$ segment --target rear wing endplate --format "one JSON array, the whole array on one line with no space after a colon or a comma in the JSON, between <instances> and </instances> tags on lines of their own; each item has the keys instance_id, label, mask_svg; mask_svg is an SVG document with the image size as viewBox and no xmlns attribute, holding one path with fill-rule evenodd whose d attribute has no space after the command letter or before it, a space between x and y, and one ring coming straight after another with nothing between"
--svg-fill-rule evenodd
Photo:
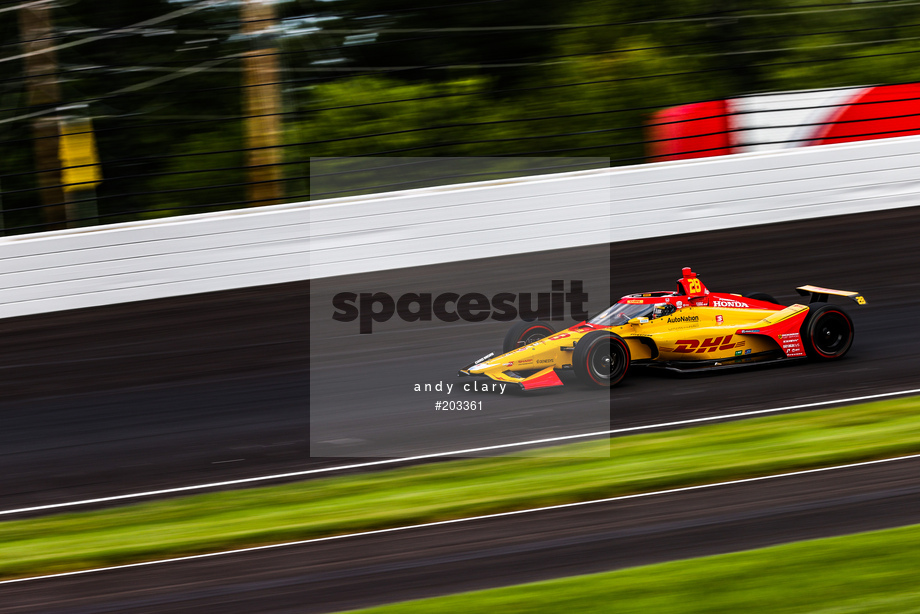
<instances>
[{"instance_id":1,"label":"rear wing endplate","mask_svg":"<svg viewBox=\"0 0 920 614\"><path fill-rule=\"evenodd\" d=\"M796 288L800 296L811 296L810 302L823 302L827 300L829 295L840 296L849 298L860 305L866 305L866 300L857 292L837 290L808 285Z\"/></svg>"}]
</instances>

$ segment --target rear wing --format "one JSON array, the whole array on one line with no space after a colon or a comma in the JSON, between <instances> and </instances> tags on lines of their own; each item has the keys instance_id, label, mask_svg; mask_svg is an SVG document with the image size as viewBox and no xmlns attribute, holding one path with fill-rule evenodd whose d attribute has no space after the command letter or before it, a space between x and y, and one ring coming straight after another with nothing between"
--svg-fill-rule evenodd
<instances>
[{"instance_id":1,"label":"rear wing","mask_svg":"<svg viewBox=\"0 0 920 614\"><path fill-rule=\"evenodd\" d=\"M808 285L796 288L800 296L811 296L810 303L827 301L829 295L840 296L848 298L855 301L858 305L866 305L866 300L857 292L837 290Z\"/></svg>"}]
</instances>

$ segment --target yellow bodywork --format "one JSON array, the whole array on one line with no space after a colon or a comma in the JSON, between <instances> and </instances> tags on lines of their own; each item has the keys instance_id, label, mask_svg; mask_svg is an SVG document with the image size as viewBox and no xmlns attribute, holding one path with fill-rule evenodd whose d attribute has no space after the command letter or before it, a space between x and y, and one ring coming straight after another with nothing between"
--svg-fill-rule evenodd
<instances>
[{"instance_id":1,"label":"yellow bodywork","mask_svg":"<svg viewBox=\"0 0 920 614\"><path fill-rule=\"evenodd\" d=\"M554 369L571 369L574 348L578 341L587 334L600 330L613 332L623 338L629 347L631 361L706 361L742 358L746 356L780 349L777 341L768 335L754 333L742 335L739 330L758 330L797 316L809 307L796 304L779 311L766 309L732 308L687 305L671 314L654 319L636 318L625 325L604 327L593 325L578 325L504 354L487 359L466 369L462 373L472 375L483 375L501 382L518 382L540 376ZM522 377L518 372L527 372Z\"/></svg>"}]
</instances>

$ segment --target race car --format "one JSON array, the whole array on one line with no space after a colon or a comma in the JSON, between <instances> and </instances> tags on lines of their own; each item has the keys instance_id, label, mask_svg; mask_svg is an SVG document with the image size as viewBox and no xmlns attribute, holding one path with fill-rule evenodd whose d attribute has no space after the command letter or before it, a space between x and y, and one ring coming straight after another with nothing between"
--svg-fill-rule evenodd
<instances>
[{"instance_id":1,"label":"race car","mask_svg":"<svg viewBox=\"0 0 920 614\"><path fill-rule=\"evenodd\" d=\"M519 322L507 332L501 355L489 354L459 370L458 376L484 377L529 391L565 385L559 373L573 370L576 380L590 387L609 388L619 383L632 366L647 366L683 372L707 369L718 369L798 359L833 360L843 357L853 344L854 327L850 316L838 306L826 303L830 296L846 297L863 306L867 301L858 293L807 285L797 288L799 295L810 297L810 303L784 306L768 295L760 293L746 295L710 292L692 269L684 267L675 291L654 291L627 295L596 316L558 333L548 321Z\"/></svg>"}]
</instances>

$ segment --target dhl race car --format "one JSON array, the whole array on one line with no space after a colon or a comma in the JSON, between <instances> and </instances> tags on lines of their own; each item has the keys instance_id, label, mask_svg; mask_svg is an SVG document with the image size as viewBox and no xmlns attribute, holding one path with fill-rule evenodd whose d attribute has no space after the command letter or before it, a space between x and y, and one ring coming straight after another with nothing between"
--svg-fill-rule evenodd
<instances>
[{"instance_id":1,"label":"dhl race car","mask_svg":"<svg viewBox=\"0 0 920 614\"><path fill-rule=\"evenodd\" d=\"M811 296L808 304L781 305L769 295L758 293L747 295L710 292L691 268L684 268L676 290L639 293L625 296L606 310L584 322L558 332L547 321L518 322L505 336L502 355L490 354L461 369L458 375L483 377L506 384L516 384L526 391L564 385L559 373L571 370L579 381L591 387L608 388L620 382L632 365L642 365L684 372L697 370L726 368L803 358L830 360L842 358L851 347L854 336L853 322L844 310L826 302L830 296L848 297L863 306L867 301L858 293L805 285L796 289L801 296Z\"/></svg>"}]
</instances>

